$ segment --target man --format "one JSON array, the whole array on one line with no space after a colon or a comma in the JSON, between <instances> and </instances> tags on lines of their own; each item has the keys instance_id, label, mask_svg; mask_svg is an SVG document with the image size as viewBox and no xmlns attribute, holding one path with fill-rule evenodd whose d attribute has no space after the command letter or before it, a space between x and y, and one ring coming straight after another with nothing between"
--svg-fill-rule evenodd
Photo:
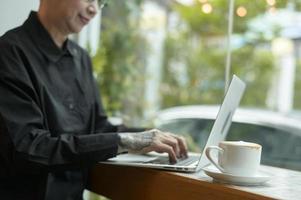
<instances>
[{"instance_id":1,"label":"man","mask_svg":"<svg viewBox=\"0 0 301 200\"><path fill-rule=\"evenodd\" d=\"M105 1L87 0L41 0L38 12L32 12L23 25L4 34L0 39L0 199L41 200L60 200L82 199L82 193L88 182L88 170L96 163L115 156L119 153L126 151L145 153L152 151L165 152L169 154L171 162L176 162L177 157L186 156L187 152L184 139L172 134L154 130L139 132L129 132L125 128L121 134L121 127L114 126L109 123L102 107L97 89L93 79L91 61L86 51L67 38L70 33L78 33L96 14Z\"/></svg>"}]
</instances>

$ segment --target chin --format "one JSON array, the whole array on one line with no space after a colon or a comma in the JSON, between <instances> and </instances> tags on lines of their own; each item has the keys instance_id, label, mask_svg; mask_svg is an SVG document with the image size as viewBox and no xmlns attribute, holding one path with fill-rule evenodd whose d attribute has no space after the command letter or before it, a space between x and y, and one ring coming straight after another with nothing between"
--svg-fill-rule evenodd
<instances>
[{"instance_id":1,"label":"chin","mask_svg":"<svg viewBox=\"0 0 301 200\"><path fill-rule=\"evenodd\" d=\"M82 28L80 29L79 29L73 32L73 33L77 33L76 34L81 32Z\"/></svg>"},{"instance_id":2,"label":"chin","mask_svg":"<svg viewBox=\"0 0 301 200\"><path fill-rule=\"evenodd\" d=\"M78 34L77 33L81 32L81 30L82 30L84 26L76 26L78 27L73 27L72 29L72 33Z\"/></svg>"}]
</instances>

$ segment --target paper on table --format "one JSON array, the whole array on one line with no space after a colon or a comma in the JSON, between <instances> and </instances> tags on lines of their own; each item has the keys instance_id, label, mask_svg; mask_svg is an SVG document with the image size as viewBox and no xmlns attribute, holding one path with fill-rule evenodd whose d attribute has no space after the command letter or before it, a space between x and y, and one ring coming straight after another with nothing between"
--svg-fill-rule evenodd
<instances>
[{"instance_id":1,"label":"paper on table","mask_svg":"<svg viewBox=\"0 0 301 200\"><path fill-rule=\"evenodd\" d=\"M113 161L114 163L114 161L123 162L149 162L157 158L152 156L147 155L131 154L121 154L116 157L109 159L109 161Z\"/></svg>"}]
</instances>

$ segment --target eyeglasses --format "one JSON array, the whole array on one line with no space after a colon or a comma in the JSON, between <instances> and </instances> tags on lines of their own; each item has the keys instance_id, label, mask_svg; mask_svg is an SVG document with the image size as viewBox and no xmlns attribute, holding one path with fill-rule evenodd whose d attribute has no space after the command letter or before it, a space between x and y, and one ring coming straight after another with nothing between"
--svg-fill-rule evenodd
<instances>
[{"instance_id":1,"label":"eyeglasses","mask_svg":"<svg viewBox=\"0 0 301 200\"><path fill-rule=\"evenodd\" d=\"M97 3L99 7L99 9L101 9L106 6L109 0L82 0L88 3L92 3L90 4L97 2Z\"/></svg>"}]
</instances>

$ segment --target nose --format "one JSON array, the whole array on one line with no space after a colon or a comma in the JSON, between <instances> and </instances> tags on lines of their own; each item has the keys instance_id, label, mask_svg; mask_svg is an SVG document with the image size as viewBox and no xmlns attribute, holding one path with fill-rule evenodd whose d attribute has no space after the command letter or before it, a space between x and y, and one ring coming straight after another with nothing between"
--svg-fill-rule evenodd
<instances>
[{"instance_id":1,"label":"nose","mask_svg":"<svg viewBox=\"0 0 301 200\"><path fill-rule=\"evenodd\" d=\"M98 6L97 3L93 3L89 5L87 9L88 9L88 12L91 17L93 17L97 14L98 10Z\"/></svg>"}]
</instances>

